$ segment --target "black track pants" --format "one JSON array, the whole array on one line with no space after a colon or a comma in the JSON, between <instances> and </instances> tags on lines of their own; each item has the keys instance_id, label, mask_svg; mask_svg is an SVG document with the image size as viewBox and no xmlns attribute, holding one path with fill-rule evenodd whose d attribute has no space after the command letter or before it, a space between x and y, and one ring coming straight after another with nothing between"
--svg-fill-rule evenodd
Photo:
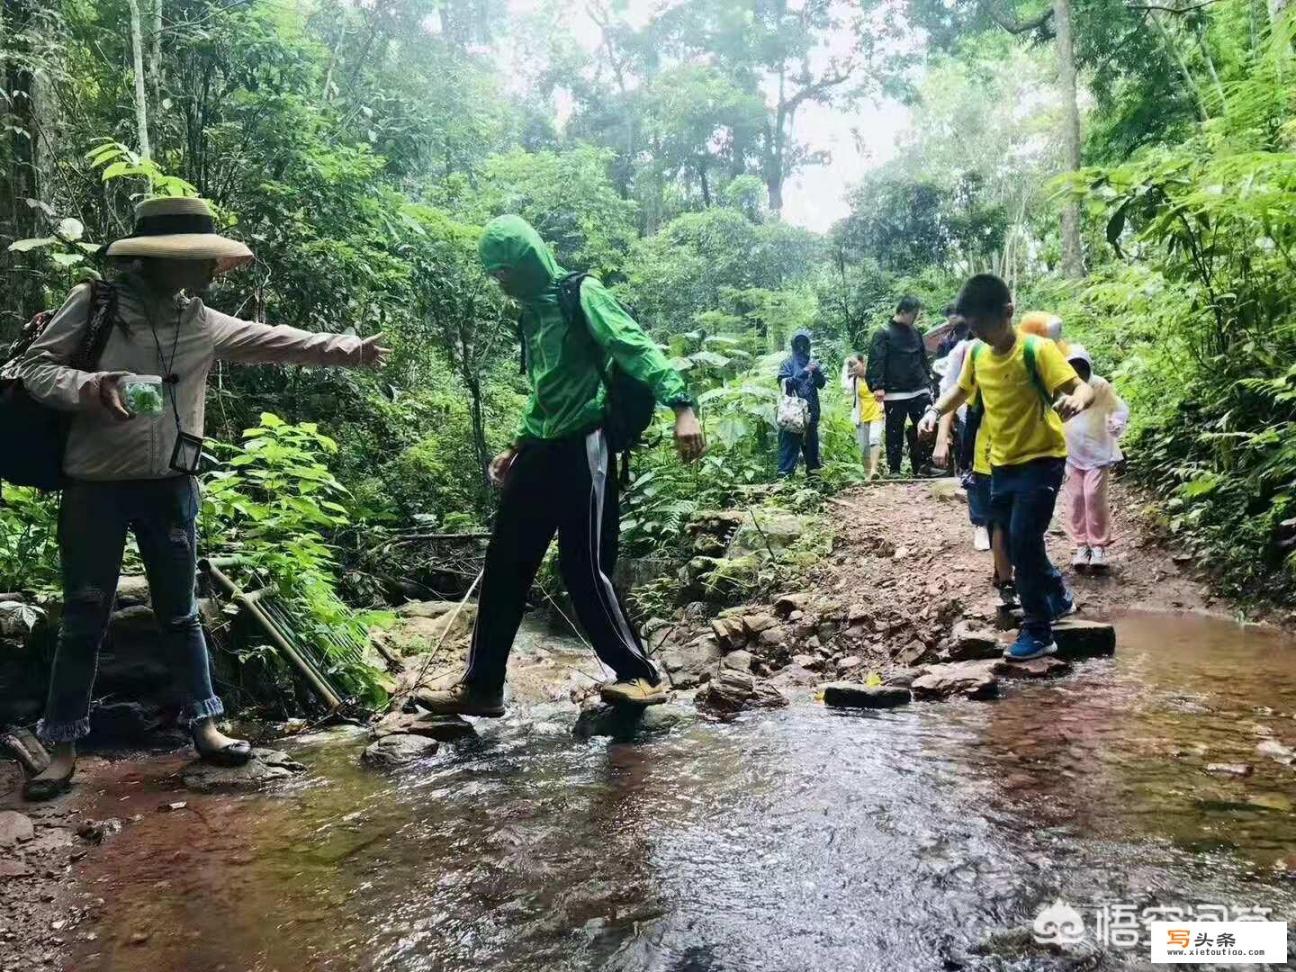
<instances>
[{"instance_id":1,"label":"black track pants","mask_svg":"<svg viewBox=\"0 0 1296 972\"><path fill-rule=\"evenodd\" d=\"M896 475L900 474L904 447L908 443L912 472L917 477L924 462L923 449L917 434L917 426L931 402L930 395L925 393L912 399L884 401L887 462L890 472Z\"/></svg>"},{"instance_id":2,"label":"black track pants","mask_svg":"<svg viewBox=\"0 0 1296 972\"><path fill-rule=\"evenodd\" d=\"M488 552L465 681L491 692L504 685L507 660L525 608L525 598L556 531L559 539L560 570L581 625L601 660L622 680L644 678L656 684L659 678L626 614L610 578L617 558L619 519L617 483L602 430L583 436L525 445L516 458L504 490Z\"/></svg>"}]
</instances>

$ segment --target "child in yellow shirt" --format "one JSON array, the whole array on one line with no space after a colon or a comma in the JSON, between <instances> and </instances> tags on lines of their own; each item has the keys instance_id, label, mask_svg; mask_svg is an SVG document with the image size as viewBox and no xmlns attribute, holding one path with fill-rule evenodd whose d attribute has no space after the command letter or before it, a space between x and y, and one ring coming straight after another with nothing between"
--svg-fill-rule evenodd
<instances>
[{"instance_id":1,"label":"child in yellow shirt","mask_svg":"<svg viewBox=\"0 0 1296 972\"><path fill-rule=\"evenodd\" d=\"M852 398L852 419L856 425L857 437L862 456L867 457L868 479L878 479L885 424L883 408L866 382L867 356L853 355L847 359L842 380L843 388Z\"/></svg>"},{"instance_id":2,"label":"child in yellow shirt","mask_svg":"<svg viewBox=\"0 0 1296 972\"><path fill-rule=\"evenodd\" d=\"M979 274L966 281L956 305L980 343L968 351L957 386L947 391L923 418L919 431L930 436L942 415L959 407L975 392L981 396L985 408L983 424L989 438L991 475L991 513L996 524L1007 529L1009 553L1025 618L1017 640L1004 654L1010 660L1023 661L1054 653L1052 621L1073 612L1076 606L1058 571L1048 558L1045 537L1065 474L1067 447L1062 421L1080 413L1093 402L1093 389L1081 380L1053 341L1019 333L1013 326L1014 303L1008 286L993 274Z\"/></svg>"}]
</instances>

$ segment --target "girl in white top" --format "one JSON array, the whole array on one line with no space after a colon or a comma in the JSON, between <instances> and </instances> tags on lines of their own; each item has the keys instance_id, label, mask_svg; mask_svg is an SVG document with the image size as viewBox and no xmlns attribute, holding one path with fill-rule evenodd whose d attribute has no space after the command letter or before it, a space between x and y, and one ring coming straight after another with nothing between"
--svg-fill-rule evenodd
<instances>
[{"instance_id":1,"label":"girl in white top","mask_svg":"<svg viewBox=\"0 0 1296 972\"><path fill-rule=\"evenodd\" d=\"M1071 345L1067 351L1068 359L1080 377L1095 390L1093 406L1066 422L1065 431L1068 447L1067 476L1063 496L1068 532L1076 548L1072 563L1076 568L1107 568L1106 548L1112 543L1108 494L1109 469L1123 458L1118 441L1128 422L1129 408L1106 379L1093 374L1091 356L1081 345Z\"/></svg>"}]
</instances>

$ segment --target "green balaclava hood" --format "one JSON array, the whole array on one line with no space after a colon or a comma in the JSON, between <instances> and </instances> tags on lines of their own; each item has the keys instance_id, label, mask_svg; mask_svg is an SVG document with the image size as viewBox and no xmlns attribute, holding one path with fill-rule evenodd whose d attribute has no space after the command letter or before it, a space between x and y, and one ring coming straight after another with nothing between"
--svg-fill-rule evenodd
<instances>
[{"instance_id":1,"label":"green balaclava hood","mask_svg":"<svg viewBox=\"0 0 1296 972\"><path fill-rule=\"evenodd\" d=\"M533 227L522 217L515 215L504 215L493 219L486 225L479 243L479 254L485 271L490 274L500 270L509 270L509 295L525 303L544 300L553 286L566 272L558 266L550 250Z\"/></svg>"}]
</instances>

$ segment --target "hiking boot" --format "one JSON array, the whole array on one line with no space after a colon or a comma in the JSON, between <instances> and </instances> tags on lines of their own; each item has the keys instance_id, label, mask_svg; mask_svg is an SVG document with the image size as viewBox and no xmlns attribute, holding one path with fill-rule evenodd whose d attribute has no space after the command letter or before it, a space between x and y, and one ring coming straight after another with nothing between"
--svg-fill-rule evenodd
<instances>
[{"instance_id":1,"label":"hiking boot","mask_svg":"<svg viewBox=\"0 0 1296 972\"><path fill-rule=\"evenodd\" d=\"M600 694L603 701L612 705L633 705L646 706L664 703L667 699L668 688L664 680L654 685L646 679L635 679L628 681L619 681L605 685L601 689Z\"/></svg>"},{"instance_id":2,"label":"hiking boot","mask_svg":"<svg viewBox=\"0 0 1296 972\"><path fill-rule=\"evenodd\" d=\"M1071 562L1072 567L1078 569L1090 567L1092 563L1092 550L1087 546L1077 546Z\"/></svg>"},{"instance_id":3,"label":"hiking boot","mask_svg":"<svg viewBox=\"0 0 1296 972\"><path fill-rule=\"evenodd\" d=\"M1046 641L1028 631L1022 631L1013 645L1004 651L1004 658L1009 661L1027 661L1055 654L1057 650L1057 644L1051 641Z\"/></svg>"},{"instance_id":4,"label":"hiking boot","mask_svg":"<svg viewBox=\"0 0 1296 972\"><path fill-rule=\"evenodd\" d=\"M974 527L974 549L981 552L989 551L991 548L991 540L988 527L979 525Z\"/></svg>"},{"instance_id":5,"label":"hiking boot","mask_svg":"<svg viewBox=\"0 0 1296 972\"><path fill-rule=\"evenodd\" d=\"M493 691L476 688L465 682L460 682L445 690L422 690L415 698L415 702L434 714L472 716L496 718L505 714L502 690Z\"/></svg>"},{"instance_id":6,"label":"hiking boot","mask_svg":"<svg viewBox=\"0 0 1296 972\"><path fill-rule=\"evenodd\" d=\"M1105 548L1099 547L1091 548L1090 555L1089 565L1091 569L1100 571L1105 570L1110 566L1106 555Z\"/></svg>"}]
</instances>

